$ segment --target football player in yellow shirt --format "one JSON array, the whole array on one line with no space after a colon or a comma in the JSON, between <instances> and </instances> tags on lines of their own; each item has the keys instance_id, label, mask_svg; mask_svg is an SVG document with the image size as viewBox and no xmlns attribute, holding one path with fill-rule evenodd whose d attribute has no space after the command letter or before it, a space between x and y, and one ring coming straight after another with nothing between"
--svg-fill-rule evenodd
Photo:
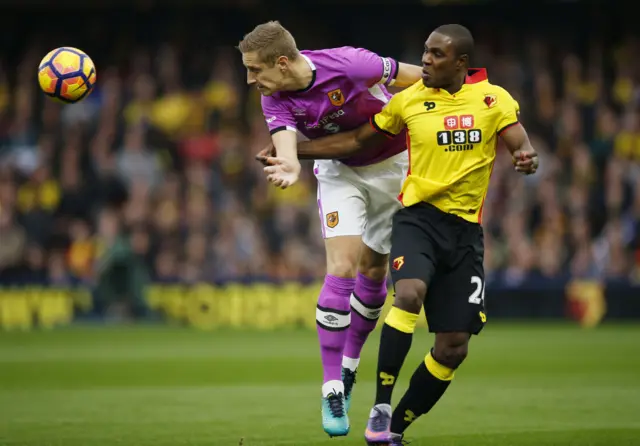
<instances>
[{"instance_id":1,"label":"football player in yellow shirt","mask_svg":"<svg viewBox=\"0 0 640 446\"><path fill-rule=\"evenodd\" d=\"M530 175L538 169L538 158L523 127L518 120L519 105L506 90L489 82L486 70L468 68L475 41L468 29L460 25L443 25L436 29L425 42L422 81L395 95L383 110L371 118L372 125L298 145L299 158L340 158L379 143L380 139L408 130L409 169L399 198L404 207L393 217L391 272L395 290L395 301L383 325L378 361L376 398L364 436L369 444L399 445L407 427L436 404L453 379L455 371L466 358L470 337L480 332L485 324L482 209L500 136L511 153L516 171ZM393 412L390 405L392 392L401 368L409 349L420 310L423 304L430 331L435 333L435 344L413 374L409 388ZM270 165L264 168L267 174L277 176L290 167L278 157L259 158Z\"/></svg>"}]
</instances>

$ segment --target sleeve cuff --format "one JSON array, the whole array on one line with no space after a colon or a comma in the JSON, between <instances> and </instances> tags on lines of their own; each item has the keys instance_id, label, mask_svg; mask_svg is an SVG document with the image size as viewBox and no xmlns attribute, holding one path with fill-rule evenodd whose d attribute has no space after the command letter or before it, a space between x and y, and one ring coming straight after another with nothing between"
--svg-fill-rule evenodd
<instances>
[{"instance_id":1,"label":"sleeve cuff","mask_svg":"<svg viewBox=\"0 0 640 446\"><path fill-rule=\"evenodd\" d=\"M289 126L281 126L272 129L268 132L272 135L281 131L288 131L297 132L297 130L295 127Z\"/></svg>"},{"instance_id":2,"label":"sleeve cuff","mask_svg":"<svg viewBox=\"0 0 640 446\"><path fill-rule=\"evenodd\" d=\"M397 78L399 71L399 65L398 61L394 60L395 66L395 68L393 74L390 79L388 83L388 86L393 86Z\"/></svg>"},{"instance_id":3,"label":"sleeve cuff","mask_svg":"<svg viewBox=\"0 0 640 446\"><path fill-rule=\"evenodd\" d=\"M392 58L382 57L381 59L383 66L383 71L382 75L377 84L390 85L394 82L393 81L397 75L397 69L398 65L396 61Z\"/></svg>"},{"instance_id":4,"label":"sleeve cuff","mask_svg":"<svg viewBox=\"0 0 640 446\"><path fill-rule=\"evenodd\" d=\"M398 135L396 135L388 131L383 129L376 123L375 119L375 115L369 119L370 124L376 132L381 133L388 137L389 138L393 138Z\"/></svg>"},{"instance_id":5,"label":"sleeve cuff","mask_svg":"<svg viewBox=\"0 0 640 446\"><path fill-rule=\"evenodd\" d=\"M504 132L510 128L519 124L520 124L519 121L515 121L515 122L509 124L503 127L497 131L497 134L500 135Z\"/></svg>"}]
</instances>

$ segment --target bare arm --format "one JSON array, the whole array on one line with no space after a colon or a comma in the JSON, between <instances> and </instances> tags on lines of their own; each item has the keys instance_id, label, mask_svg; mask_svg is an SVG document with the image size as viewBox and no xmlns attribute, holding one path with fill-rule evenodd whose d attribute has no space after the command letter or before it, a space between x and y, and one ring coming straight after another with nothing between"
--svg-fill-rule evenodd
<instances>
[{"instance_id":1,"label":"bare arm","mask_svg":"<svg viewBox=\"0 0 640 446\"><path fill-rule=\"evenodd\" d=\"M298 160L297 147L297 136L295 132L287 130L283 130L273 134L271 138L274 146L276 150L277 156L291 161Z\"/></svg>"},{"instance_id":2,"label":"bare arm","mask_svg":"<svg viewBox=\"0 0 640 446\"><path fill-rule=\"evenodd\" d=\"M272 135L272 142L275 147L277 157L282 160L288 167L286 171L282 171L277 175L268 175L268 179L276 186L284 189L292 185L298 180L301 169L297 151L297 136L294 131L284 130Z\"/></svg>"},{"instance_id":3,"label":"bare arm","mask_svg":"<svg viewBox=\"0 0 640 446\"><path fill-rule=\"evenodd\" d=\"M314 140L301 143L298 146L298 155L300 159L336 159L345 158L354 155L360 151L382 143L388 138L385 135L377 132L371 124L365 124L360 127L351 131L344 132Z\"/></svg>"},{"instance_id":4,"label":"bare arm","mask_svg":"<svg viewBox=\"0 0 640 446\"><path fill-rule=\"evenodd\" d=\"M303 159L339 159L349 157L361 151L383 143L389 138L393 138L404 130L405 126L403 115L403 92L394 96L380 112L370 118L370 122L350 131L344 132L310 141L297 144L298 158ZM259 153L256 159L266 165L265 171L269 174L278 170L270 167L277 165L282 166L288 164L282 162L281 156L272 157L272 148L268 147Z\"/></svg>"},{"instance_id":5,"label":"bare arm","mask_svg":"<svg viewBox=\"0 0 640 446\"><path fill-rule=\"evenodd\" d=\"M348 157L364 149L381 143L386 139L383 135L373 130L370 125L365 124L358 128L350 131L328 136L314 140L297 143L297 151L298 159L339 159ZM256 159L265 165L269 165L268 160L277 156L273 140L268 146L256 155Z\"/></svg>"},{"instance_id":6,"label":"bare arm","mask_svg":"<svg viewBox=\"0 0 640 446\"><path fill-rule=\"evenodd\" d=\"M527 133L523 126L518 122L501 131L500 135L508 149L512 155L515 168L516 171L526 174L531 174L535 173L539 165L538 154L532 146Z\"/></svg>"},{"instance_id":7,"label":"bare arm","mask_svg":"<svg viewBox=\"0 0 640 446\"><path fill-rule=\"evenodd\" d=\"M398 73L394 82L393 85L394 86L402 88L412 85L418 81L422 79L422 67L414 65L398 62Z\"/></svg>"}]
</instances>

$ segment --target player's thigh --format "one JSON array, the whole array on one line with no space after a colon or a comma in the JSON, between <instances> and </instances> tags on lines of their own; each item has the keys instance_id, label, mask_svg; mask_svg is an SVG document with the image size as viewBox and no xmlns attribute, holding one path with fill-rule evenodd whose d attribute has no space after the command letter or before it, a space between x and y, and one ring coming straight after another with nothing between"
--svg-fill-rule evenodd
<instances>
[{"instance_id":1,"label":"player's thigh","mask_svg":"<svg viewBox=\"0 0 640 446\"><path fill-rule=\"evenodd\" d=\"M317 179L317 201L323 236L326 239L344 236L362 236L366 220L366 207L365 198L360 190L354 183L354 173L347 167L335 161L329 160L320 160L315 163L314 172Z\"/></svg>"},{"instance_id":2,"label":"player's thigh","mask_svg":"<svg viewBox=\"0 0 640 446\"><path fill-rule=\"evenodd\" d=\"M482 330L486 321L484 294L483 240L480 225L471 230L468 239L469 243L460 244L454 260L447 268L437 269L425 301L425 313L429 327L429 331L437 333L451 333L455 332L477 334Z\"/></svg>"},{"instance_id":3,"label":"player's thigh","mask_svg":"<svg viewBox=\"0 0 640 446\"><path fill-rule=\"evenodd\" d=\"M366 218L365 199L361 191L354 183L354 173L347 167L334 161L322 160L315 163L314 172L317 179L317 195L319 214L323 237L325 242L327 265L327 273L340 277L354 277L360 253L362 234L365 226Z\"/></svg>"},{"instance_id":4,"label":"player's thigh","mask_svg":"<svg viewBox=\"0 0 640 446\"><path fill-rule=\"evenodd\" d=\"M391 236L393 215L402 208L398 197L408 168L407 153L403 152L372 167L364 180L367 193L366 210L366 226L363 233L363 242L374 251L381 254L389 254L391 247Z\"/></svg>"},{"instance_id":5,"label":"player's thigh","mask_svg":"<svg viewBox=\"0 0 640 446\"><path fill-rule=\"evenodd\" d=\"M416 283L415 280L423 282L428 290L438 263L437 258L438 248L428 229L421 220L422 216L420 209L413 207L402 208L393 216L392 223L390 262L390 271L397 298L402 298L405 287L401 288L395 285L401 282L406 283ZM406 287L408 291L414 287Z\"/></svg>"}]
</instances>

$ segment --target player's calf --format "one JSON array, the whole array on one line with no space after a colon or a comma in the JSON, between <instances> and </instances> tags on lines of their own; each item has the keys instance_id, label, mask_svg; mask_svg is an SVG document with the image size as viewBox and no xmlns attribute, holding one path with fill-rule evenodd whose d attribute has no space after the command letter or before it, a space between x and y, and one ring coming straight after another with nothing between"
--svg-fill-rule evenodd
<instances>
[{"instance_id":1,"label":"player's calf","mask_svg":"<svg viewBox=\"0 0 640 446\"><path fill-rule=\"evenodd\" d=\"M391 400L396 381L412 342L412 338L418 318L418 313L409 312L393 306L389 312L382 328L378 360L376 396L375 405L370 414L365 433L365 438L369 444L389 444L392 438L391 433Z\"/></svg>"},{"instance_id":2,"label":"player's calf","mask_svg":"<svg viewBox=\"0 0 640 446\"><path fill-rule=\"evenodd\" d=\"M323 371L323 398L333 392L338 393L344 393L341 372L342 358L348 330L351 318L350 316L349 299L355 285L355 280L337 277L327 274L317 304L316 315L317 329L320 346Z\"/></svg>"},{"instance_id":3,"label":"player's calf","mask_svg":"<svg viewBox=\"0 0 640 446\"><path fill-rule=\"evenodd\" d=\"M359 236L340 236L325 239L325 244L327 256L327 274L318 301L316 313L317 327L320 345L323 371L322 402L322 421L324 430L331 436L347 435L349 428L349 424L345 404L345 389L342 373L342 360L349 327L351 322L350 307L350 298L356 285L355 274L359 249L361 241Z\"/></svg>"},{"instance_id":4,"label":"player's calf","mask_svg":"<svg viewBox=\"0 0 640 446\"><path fill-rule=\"evenodd\" d=\"M373 280L358 272L355 289L350 298L351 316L351 324L349 328L342 362L346 407L348 412L350 406L351 398L362 349L369 335L375 328L385 302L387 294L386 280L380 281Z\"/></svg>"},{"instance_id":5,"label":"player's calf","mask_svg":"<svg viewBox=\"0 0 640 446\"><path fill-rule=\"evenodd\" d=\"M322 400L322 419L323 429L331 436L337 436L346 435L349 430L349 421L346 413L341 365L344 347L350 322L349 298L355 285L355 279L337 277L327 274L318 302L316 312L317 329L320 344L323 373Z\"/></svg>"},{"instance_id":6,"label":"player's calf","mask_svg":"<svg viewBox=\"0 0 640 446\"><path fill-rule=\"evenodd\" d=\"M379 351L377 377L376 404L390 404L394 386L407 354L411 346L413 335L423 300L426 293L426 284L419 279L404 279L396 282L395 289L396 293L393 306L389 312L382 328Z\"/></svg>"},{"instance_id":7,"label":"player's calf","mask_svg":"<svg viewBox=\"0 0 640 446\"><path fill-rule=\"evenodd\" d=\"M455 371L462 363L466 357L468 349L469 333L437 333L434 347L416 369L411 379L409 387L394 411L391 420L390 431L398 435L403 434L408 427L419 417L429 412L446 391L454 377Z\"/></svg>"},{"instance_id":8,"label":"player's calf","mask_svg":"<svg viewBox=\"0 0 640 446\"><path fill-rule=\"evenodd\" d=\"M343 365L351 370L355 370L358 364L362 349L369 335L376 325L383 308L387 295L387 291L386 280L376 281L358 272L354 292L350 295L351 323L345 348Z\"/></svg>"},{"instance_id":9,"label":"player's calf","mask_svg":"<svg viewBox=\"0 0 640 446\"><path fill-rule=\"evenodd\" d=\"M362 349L369 335L375 328L388 294L386 278L388 255L380 254L363 244L356 279L355 289L350 298L351 314L351 324L348 332L343 359L343 380L345 388L345 405L349 411L353 387L355 383L357 370Z\"/></svg>"}]
</instances>

